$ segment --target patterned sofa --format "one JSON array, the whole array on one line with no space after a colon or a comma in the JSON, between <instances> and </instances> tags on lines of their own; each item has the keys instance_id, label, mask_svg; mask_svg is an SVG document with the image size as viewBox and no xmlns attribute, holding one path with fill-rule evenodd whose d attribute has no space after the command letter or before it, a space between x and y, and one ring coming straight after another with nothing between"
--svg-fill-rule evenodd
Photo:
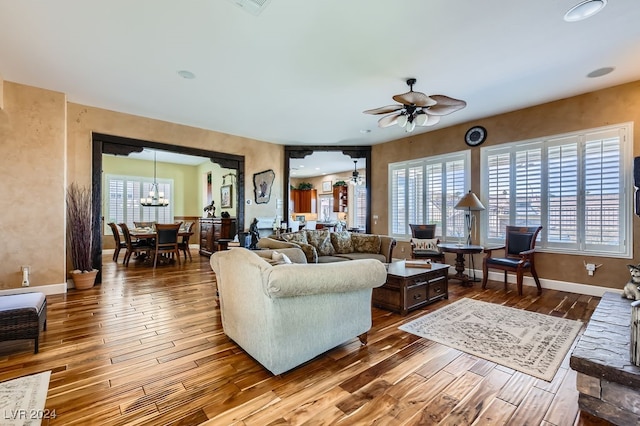
<instances>
[{"instance_id":1,"label":"patterned sofa","mask_svg":"<svg viewBox=\"0 0 640 426\"><path fill-rule=\"evenodd\" d=\"M259 239L258 248L269 249L279 249L289 247L299 247L305 253L308 263L327 263L363 259L376 259L384 263L391 263L393 249L397 243L393 237L382 235L372 234L352 233L347 231L333 232L326 230L308 230L304 229L299 231L281 234L279 240L272 237Z\"/></svg>"}]
</instances>

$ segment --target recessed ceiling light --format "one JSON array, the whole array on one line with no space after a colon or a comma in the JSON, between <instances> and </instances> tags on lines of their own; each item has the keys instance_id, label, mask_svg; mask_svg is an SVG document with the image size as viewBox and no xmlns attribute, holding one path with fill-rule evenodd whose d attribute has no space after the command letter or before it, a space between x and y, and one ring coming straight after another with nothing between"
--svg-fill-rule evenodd
<instances>
[{"instance_id":1,"label":"recessed ceiling light","mask_svg":"<svg viewBox=\"0 0 640 426\"><path fill-rule=\"evenodd\" d=\"M180 76L185 79L193 79L195 78L195 74L187 70L181 70L177 72L179 76Z\"/></svg>"},{"instance_id":2,"label":"recessed ceiling light","mask_svg":"<svg viewBox=\"0 0 640 426\"><path fill-rule=\"evenodd\" d=\"M590 78L595 78L600 77L606 75L610 73L614 70L614 67L604 67L595 70L586 75Z\"/></svg>"},{"instance_id":3,"label":"recessed ceiling light","mask_svg":"<svg viewBox=\"0 0 640 426\"><path fill-rule=\"evenodd\" d=\"M586 19L594 15L603 9L607 5L607 0L586 0L579 3L566 12L564 16L564 20L568 22L574 22Z\"/></svg>"}]
</instances>

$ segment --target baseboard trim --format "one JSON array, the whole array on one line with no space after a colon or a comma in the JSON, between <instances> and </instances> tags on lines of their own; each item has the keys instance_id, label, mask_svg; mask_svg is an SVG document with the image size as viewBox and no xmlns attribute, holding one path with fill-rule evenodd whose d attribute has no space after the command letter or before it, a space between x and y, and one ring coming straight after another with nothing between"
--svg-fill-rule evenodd
<instances>
[{"instance_id":1,"label":"baseboard trim","mask_svg":"<svg viewBox=\"0 0 640 426\"><path fill-rule=\"evenodd\" d=\"M53 284L37 286L21 287L0 290L0 296L4 295L17 294L29 293L34 292L40 292L46 295L65 294L67 291L68 287L67 283L62 283L58 284Z\"/></svg>"},{"instance_id":2,"label":"baseboard trim","mask_svg":"<svg viewBox=\"0 0 640 426\"><path fill-rule=\"evenodd\" d=\"M623 290L619 289L585 284L546 279L540 278L541 288L568 292L592 296L601 297L606 292L613 292L622 294ZM503 272L495 272L489 271L489 280L501 282L505 281ZM530 276L524 276L523 285L534 287L536 286L534 279ZM516 284L516 277L512 274L507 274L507 282L511 284ZM476 270L476 277L483 278L482 271L481 271ZM473 270L468 270L467 273L473 275Z\"/></svg>"}]
</instances>

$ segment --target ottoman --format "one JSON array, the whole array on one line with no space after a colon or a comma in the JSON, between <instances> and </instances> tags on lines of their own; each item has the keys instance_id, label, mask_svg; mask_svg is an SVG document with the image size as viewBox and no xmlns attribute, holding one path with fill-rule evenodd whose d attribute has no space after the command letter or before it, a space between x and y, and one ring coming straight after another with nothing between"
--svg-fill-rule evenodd
<instances>
[{"instance_id":1,"label":"ottoman","mask_svg":"<svg viewBox=\"0 0 640 426\"><path fill-rule=\"evenodd\" d=\"M38 292L26 293L0 296L0 341L34 339L34 353L38 353L39 349L39 338L40 330L46 330L46 322L47 304L45 294Z\"/></svg>"}]
</instances>

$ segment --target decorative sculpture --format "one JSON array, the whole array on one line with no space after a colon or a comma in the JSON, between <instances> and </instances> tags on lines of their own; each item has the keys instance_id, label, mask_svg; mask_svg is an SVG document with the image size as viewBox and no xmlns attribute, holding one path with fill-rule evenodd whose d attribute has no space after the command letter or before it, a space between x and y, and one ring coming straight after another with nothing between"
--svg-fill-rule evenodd
<instances>
[{"instance_id":1,"label":"decorative sculpture","mask_svg":"<svg viewBox=\"0 0 640 426\"><path fill-rule=\"evenodd\" d=\"M254 218L249 228L249 233L251 237L251 242L249 248L253 250L257 249L257 244L259 239L258 222L257 218Z\"/></svg>"},{"instance_id":2,"label":"decorative sculpture","mask_svg":"<svg viewBox=\"0 0 640 426\"><path fill-rule=\"evenodd\" d=\"M632 300L640 300L640 266L630 265L629 263L628 267L631 275L630 281L624 286L623 293L622 297Z\"/></svg>"},{"instance_id":3,"label":"decorative sculpture","mask_svg":"<svg viewBox=\"0 0 640 426\"><path fill-rule=\"evenodd\" d=\"M210 204L204 208L204 212L208 213L207 214L207 217L211 218L215 218L216 217L215 214L216 207L214 206L215 202L211 200L211 204Z\"/></svg>"}]
</instances>

